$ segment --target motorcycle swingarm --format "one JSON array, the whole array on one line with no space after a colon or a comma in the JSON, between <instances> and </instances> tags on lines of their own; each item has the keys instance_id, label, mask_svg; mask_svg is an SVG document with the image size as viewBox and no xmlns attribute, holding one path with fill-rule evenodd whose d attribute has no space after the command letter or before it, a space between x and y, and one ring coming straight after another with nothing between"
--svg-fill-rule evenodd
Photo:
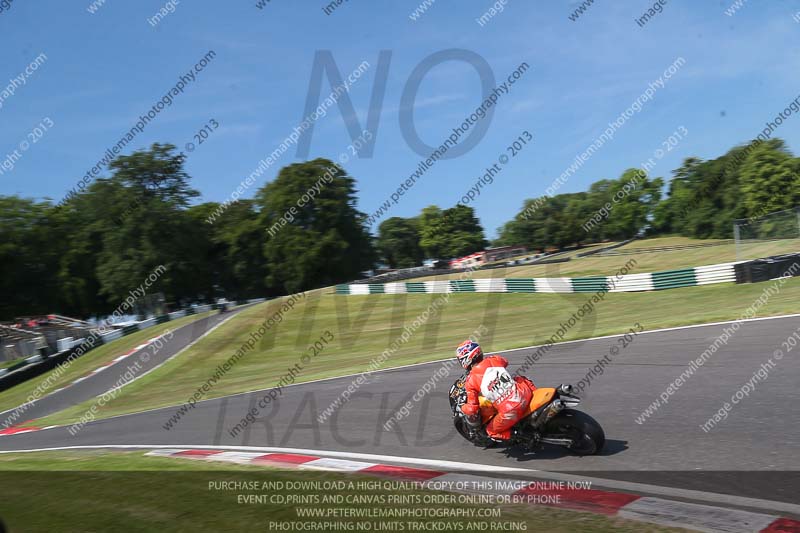
<instances>
[{"instance_id":1,"label":"motorcycle swingarm","mask_svg":"<svg viewBox=\"0 0 800 533\"><path fill-rule=\"evenodd\" d=\"M554 445L570 446L574 444L574 440L569 438L542 437L540 440L541 443L553 444Z\"/></svg>"}]
</instances>

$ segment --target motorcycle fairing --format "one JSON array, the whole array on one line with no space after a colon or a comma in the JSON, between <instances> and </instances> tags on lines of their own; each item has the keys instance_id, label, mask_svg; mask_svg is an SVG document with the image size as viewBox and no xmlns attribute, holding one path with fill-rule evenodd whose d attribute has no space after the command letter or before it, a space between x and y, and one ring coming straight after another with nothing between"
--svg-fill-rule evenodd
<instances>
[{"instance_id":1,"label":"motorcycle fairing","mask_svg":"<svg viewBox=\"0 0 800 533\"><path fill-rule=\"evenodd\" d=\"M556 388L536 388L533 392L532 398L528 410L523 417L535 412L538 409L550 403L553 399L556 393ZM479 404L482 423L487 424L497 412L491 401L482 396L479 396Z\"/></svg>"}]
</instances>

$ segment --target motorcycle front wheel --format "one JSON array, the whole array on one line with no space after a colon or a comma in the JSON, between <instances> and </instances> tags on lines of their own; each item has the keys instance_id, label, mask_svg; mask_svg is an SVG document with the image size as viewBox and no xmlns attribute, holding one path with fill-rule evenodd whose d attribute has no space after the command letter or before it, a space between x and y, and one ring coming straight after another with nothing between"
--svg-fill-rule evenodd
<instances>
[{"instance_id":1,"label":"motorcycle front wheel","mask_svg":"<svg viewBox=\"0 0 800 533\"><path fill-rule=\"evenodd\" d=\"M472 442L470 438L470 431L466 423L463 418L464 417L458 416L454 416L453 420L455 428L460 435L465 439Z\"/></svg>"}]
</instances>

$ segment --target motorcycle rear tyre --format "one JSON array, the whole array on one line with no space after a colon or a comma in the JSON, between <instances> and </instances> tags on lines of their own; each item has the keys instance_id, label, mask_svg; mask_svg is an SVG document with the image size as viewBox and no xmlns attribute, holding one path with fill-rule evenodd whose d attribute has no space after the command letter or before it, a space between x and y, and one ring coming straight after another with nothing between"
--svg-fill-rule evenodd
<instances>
[{"instance_id":1,"label":"motorcycle rear tyre","mask_svg":"<svg viewBox=\"0 0 800 533\"><path fill-rule=\"evenodd\" d=\"M545 436L556 434L564 434L575 438L575 443L567 448L571 452L581 456L599 454L602 450L605 443L604 431L597 421L587 414L580 411L567 409L557 414L545 424Z\"/></svg>"}]
</instances>

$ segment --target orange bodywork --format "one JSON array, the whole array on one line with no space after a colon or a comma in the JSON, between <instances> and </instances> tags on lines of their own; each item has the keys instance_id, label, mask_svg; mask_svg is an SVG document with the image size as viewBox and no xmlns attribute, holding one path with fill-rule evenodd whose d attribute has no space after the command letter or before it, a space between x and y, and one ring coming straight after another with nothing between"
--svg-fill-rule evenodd
<instances>
[{"instance_id":1,"label":"orange bodywork","mask_svg":"<svg viewBox=\"0 0 800 533\"><path fill-rule=\"evenodd\" d=\"M556 392L556 388L538 388L533 391L533 395L528 410L524 416L528 415L552 400ZM490 401L480 395L479 400L481 419L484 425L496 414L496 410Z\"/></svg>"}]
</instances>

